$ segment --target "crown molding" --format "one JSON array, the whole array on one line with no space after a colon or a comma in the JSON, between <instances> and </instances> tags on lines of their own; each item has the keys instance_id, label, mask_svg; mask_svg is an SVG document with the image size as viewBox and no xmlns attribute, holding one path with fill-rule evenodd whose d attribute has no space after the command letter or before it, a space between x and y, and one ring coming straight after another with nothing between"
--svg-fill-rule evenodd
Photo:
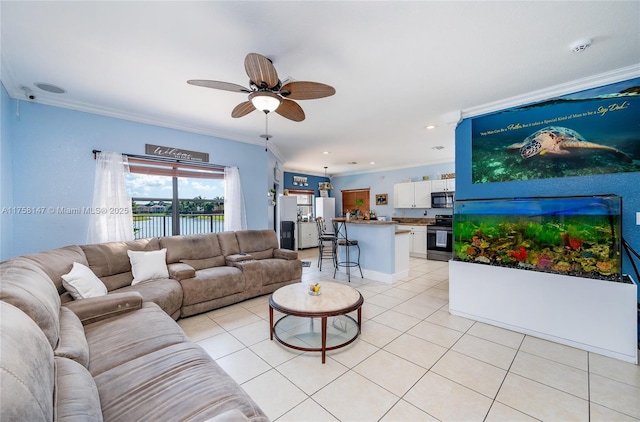
<instances>
[{"instance_id":1,"label":"crown molding","mask_svg":"<svg viewBox=\"0 0 640 422\"><path fill-rule=\"evenodd\" d=\"M630 66L591 76L516 96L477 106L462 110L461 115L463 119L504 110L518 106L539 102L552 98L597 87L619 82L630 79L640 77L640 64L635 64Z\"/></svg>"},{"instance_id":2,"label":"crown molding","mask_svg":"<svg viewBox=\"0 0 640 422\"><path fill-rule=\"evenodd\" d=\"M176 122L169 121L165 119L157 119L146 116L93 105L75 101L68 101L53 94L38 92L37 98L34 102L45 105L62 108L124 120L192 133L214 137L223 140L235 142L241 142L261 146L265 145L264 140L259 140L235 136L225 133L216 132L206 128L189 125L189 126ZM16 80L12 70L5 59L0 64L0 79L10 97L18 101L29 101L24 96L22 91L18 85L14 82ZM284 162L285 160L277 146L268 141L267 146L268 150L275 156L278 161Z\"/></svg>"}]
</instances>

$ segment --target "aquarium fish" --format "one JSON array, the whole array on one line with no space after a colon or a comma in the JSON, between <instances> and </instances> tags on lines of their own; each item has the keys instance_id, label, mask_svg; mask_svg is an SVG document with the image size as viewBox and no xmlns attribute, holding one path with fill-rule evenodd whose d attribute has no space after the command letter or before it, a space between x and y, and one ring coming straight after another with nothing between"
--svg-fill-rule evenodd
<instances>
[{"instance_id":1,"label":"aquarium fish","mask_svg":"<svg viewBox=\"0 0 640 422\"><path fill-rule=\"evenodd\" d=\"M629 162L633 161L631 157L625 153L615 148L586 141L580 134L571 129L563 127L550 126L539 130L530 135L521 143L515 143L507 147L508 150L518 149L522 158L527 159L537 155L554 154L570 154L569 148L588 149L599 149L613 152L621 156L625 161Z\"/></svg>"}]
</instances>

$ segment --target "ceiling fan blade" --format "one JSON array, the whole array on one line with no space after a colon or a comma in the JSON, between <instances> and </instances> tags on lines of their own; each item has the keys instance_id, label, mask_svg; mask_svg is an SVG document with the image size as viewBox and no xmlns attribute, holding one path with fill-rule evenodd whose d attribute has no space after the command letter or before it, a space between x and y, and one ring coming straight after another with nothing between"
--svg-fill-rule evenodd
<instances>
[{"instance_id":1,"label":"ceiling fan blade","mask_svg":"<svg viewBox=\"0 0 640 422\"><path fill-rule=\"evenodd\" d=\"M231 115L233 118L237 118L242 117L250 113L255 110L255 108L252 103L251 101L245 101L245 102L238 104L232 111Z\"/></svg>"},{"instance_id":2,"label":"ceiling fan blade","mask_svg":"<svg viewBox=\"0 0 640 422\"><path fill-rule=\"evenodd\" d=\"M239 85L231 83L218 81L208 80L188 80L187 83L192 85L222 90L236 92L251 93L251 90Z\"/></svg>"},{"instance_id":3,"label":"ceiling fan blade","mask_svg":"<svg viewBox=\"0 0 640 422\"><path fill-rule=\"evenodd\" d=\"M272 63L268 58L256 53L249 53L245 59L245 70L251 81L259 88L274 88L279 82L277 73Z\"/></svg>"},{"instance_id":4,"label":"ceiling fan blade","mask_svg":"<svg viewBox=\"0 0 640 422\"><path fill-rule=\"evenodd\" d=\"M323 83L300 81L294 81L288 83L281 87L280 92L281 95L287 98L298 100L302 100L315 99L327 97L335 94L336 90L332 87Z\"/></svg>"},{"instance_id":5,"label":"ceiling fan blade","mask_svg":"<svg viewBox=\"0 0 640 422\"><path fill-rule=\"evenodd\" d=\"M293 121L299 122L305 120L305 114L301 107L295 102L287 99L283 99L281 104L275 111L282 116Z\"/></svg>"}]
</instances>

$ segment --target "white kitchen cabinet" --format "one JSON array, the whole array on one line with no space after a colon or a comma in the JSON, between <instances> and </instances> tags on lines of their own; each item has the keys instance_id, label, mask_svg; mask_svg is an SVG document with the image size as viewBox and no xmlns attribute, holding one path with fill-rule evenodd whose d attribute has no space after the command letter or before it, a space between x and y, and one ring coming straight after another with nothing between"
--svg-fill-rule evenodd
<instances>
[{"instance_id":1,"label":"white kitchen cabinet","mask_svg":"<svg viewBox=\"0 0 640 422\"><path fill-rule=\"evenodd\" d=\"M318 247L318 233L317 226L315 222L298 222L298 230L297 234L298 240L298 249L302 249L314 247Z\"/></svg>"},{"instance_id":2,"label":"white kitchen cabinet","mask_svg":"<svg viewBox=\"0 0 640 422\"><path fill-rule=\"evenodd\" d=\"M423 258L427 258L427 235L426 226L404 225L397 225L398 229L410 230L409 239L409 252L410 256Z\"/></svg>"},{"instance_id":3,"label":"white kitchen cabinet","mask_svg":"<svg viewBox=\"0 0 640 422\"><path fill-rule=\"evenodd\" d=\"M435 180L431 181L431 192L455 192L455 178L451 179L447 179Z\"/></svg>"},{"instance_id":4,"label":"white kitchen cabinet","mask_svg":"<svg viewBox=\"0 0 640 422\"><path fill-rule=\"evenodd\" d=\"M414 188L413 183L410 182L406 183L402 183L394 184L394 208L412 208L414 204Z\"/></svg>"},{"instance_id":5,"label":"white kitchen cabinet","mask_svg":"<svg viewBox=\"0 0 640 422\"><path fill-rule=\"evenodd\" d=\"M431 181L420 181L418 182L410 182L394 184L394 208L431 208Z\"/></svg>"}]
</instances>

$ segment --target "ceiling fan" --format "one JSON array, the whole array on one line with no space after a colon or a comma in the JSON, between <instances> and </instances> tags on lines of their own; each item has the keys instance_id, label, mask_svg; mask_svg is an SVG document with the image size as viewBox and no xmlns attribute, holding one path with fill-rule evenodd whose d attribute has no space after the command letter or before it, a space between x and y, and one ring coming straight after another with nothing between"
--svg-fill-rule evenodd
<instances>
[{"instance_id":1,"label":"ceiling fan","mask_svg":"<svg viewBox=\"0 0 640 422\"><path fill-rule=\"evenodd\" d=\"M248 100L237 105L233 110L231 114L233 118L238 118L246 115L257 109L267 113L273 111L288 119L299 122L305 119L304 111L294 100L303 100L323 98L335 94L335 89L328 85L316 82L298 81L280 81L271 60L257 53L249 53L246 57L244 62L246 72L249 77L249 89L233 83L209 80L187 80L188 84L222 90L249 94Z\"/></svg>"}]
</instances>

